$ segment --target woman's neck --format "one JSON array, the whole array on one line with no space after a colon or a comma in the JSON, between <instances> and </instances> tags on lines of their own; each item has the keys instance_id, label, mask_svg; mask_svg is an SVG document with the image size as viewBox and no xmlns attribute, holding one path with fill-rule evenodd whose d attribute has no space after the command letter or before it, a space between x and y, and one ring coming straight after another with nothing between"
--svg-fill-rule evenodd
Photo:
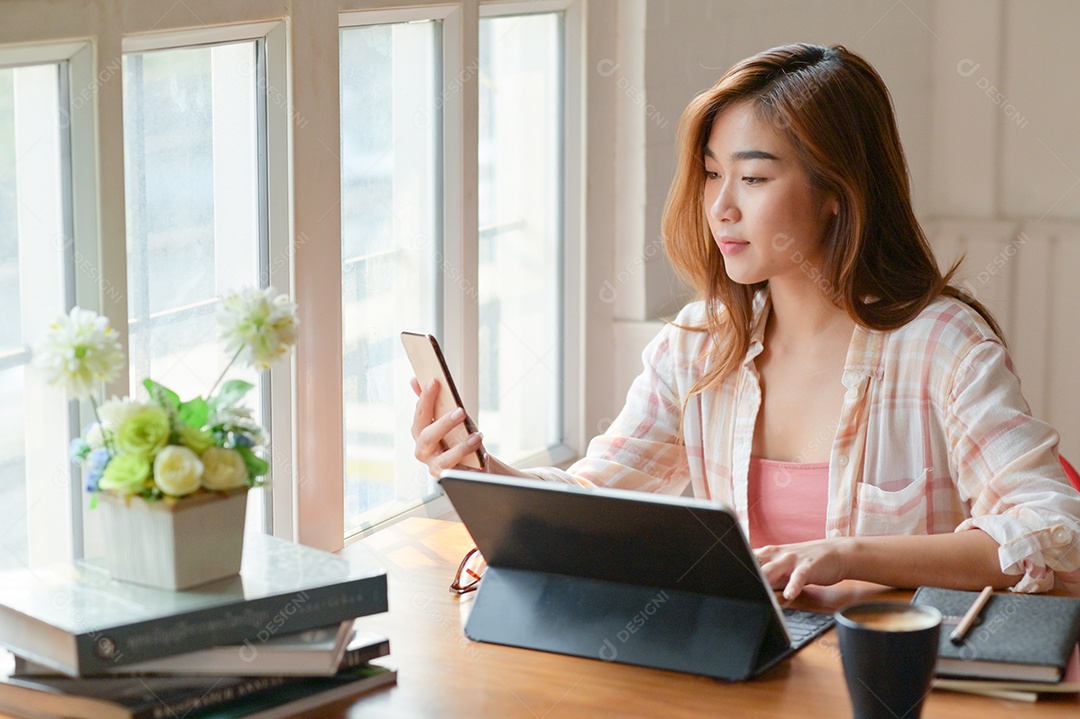
<instances>
[{"instance_id":1,"label":"woman's neck","mask_svg":"<svg viewBox=\"0 0 1080 719\"><path fill-rule=\"evenodd\" d=\"M818 287L808 284L795 287L770 287L771 310L768 331L770 341L788 346L801 346L818 343L830 336L845 337L849 339L854 328L854 322L844 310L836 306Z\"/></svg>"}]
</instances>

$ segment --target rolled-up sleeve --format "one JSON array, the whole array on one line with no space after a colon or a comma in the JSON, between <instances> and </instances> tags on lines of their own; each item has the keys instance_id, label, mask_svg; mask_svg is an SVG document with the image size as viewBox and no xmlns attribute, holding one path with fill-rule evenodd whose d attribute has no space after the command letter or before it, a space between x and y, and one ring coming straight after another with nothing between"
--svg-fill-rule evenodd
<instances>
[{"instance_id":1,"label":"rolled-up sleeve","mask_svg":"<svg viewBox=\"0 0 1080 719\"><path fill-rule=\"evenodd\" d=\"M675 382L676 373L678 333L687 331L668 323L643 351L642 358L644 369L631 385L623 408L607 430L590 442L586 456L564 471L548 467L526 470L544 480L668 494L681 494L689 482L689 475L686 448L679 438L682 401Z\"/></svg>"},{"instance_id":2,"label":"rolled-up sleeve","mask_svg":"<svg viewBox=\"0 0 1080 719\"><path fill-rule=\"evenodd\" d=\"M972 516L957 526L956 532L976 527L998 541L1000 566L1004 573L1022 575L1012 590L1020 592L1048 591L1059 583L1072 594L1080 594L1080 494L1069 485L1057 456L1058 435L1050 426L1030 415L1004 347L995 341L985 341L976 345L958 368L945 415L945 428L952 450L953 471L962 499L970 503Z\"/></svg>"}]
</instances>

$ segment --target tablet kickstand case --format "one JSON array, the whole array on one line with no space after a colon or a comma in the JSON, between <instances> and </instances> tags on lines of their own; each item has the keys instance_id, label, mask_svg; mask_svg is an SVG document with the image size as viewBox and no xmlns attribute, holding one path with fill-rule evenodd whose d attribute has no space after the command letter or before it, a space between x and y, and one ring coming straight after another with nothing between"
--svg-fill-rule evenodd
<instances>
[{"instance_id":1,"label":"tablet kickstand case","mask_svg":"<svg viewBox=\"0 0 1080 719\"><path fill-rule=\"evenodd\" d=\"M746 679L770 667L793 651L773 594L766 584L733 515L727 510L701 500L665 498L612 490L592 490L502 478L493 483L489 475L450 471L440 481L489 564L465 627L467 637L481 641L703 675L731 681Z\"/></svg>"}]
</instances>

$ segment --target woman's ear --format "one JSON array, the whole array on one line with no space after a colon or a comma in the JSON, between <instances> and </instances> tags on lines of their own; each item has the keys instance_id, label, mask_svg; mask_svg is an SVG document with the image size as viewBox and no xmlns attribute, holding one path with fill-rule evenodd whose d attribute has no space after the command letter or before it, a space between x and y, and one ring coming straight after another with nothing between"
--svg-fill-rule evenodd
<instances>
[{"instance_id":1,"label":"woman's ear","mask_svg":"<svg viewBox=\"0 0 1080 719\"><path fill-rule=\"evenodd\" d=\"M825 195L822 205L820 206L821 220L830 222L838 216L840 207L839 200L837 196L832 193Z\"/></svg>"}]
</instances>

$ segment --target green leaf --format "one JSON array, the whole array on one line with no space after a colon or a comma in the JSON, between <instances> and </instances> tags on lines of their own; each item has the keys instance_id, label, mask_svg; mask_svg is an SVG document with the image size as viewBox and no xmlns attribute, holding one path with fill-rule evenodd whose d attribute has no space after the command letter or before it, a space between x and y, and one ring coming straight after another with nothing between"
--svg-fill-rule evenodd
<instances>
[{"instance_id":1,"label":"green leaf","mask_svg":"<svg viewBox=\"0 0 1080 719\"><path fill-rule=\"evenodd\" d=\"M230 380L222 385L221 389L217 396L211 400L215 409L226 408L233 406L241 400L255 385L242 380Z\"/></svg>"},{"instance_id":2,"label":"green leaf","mask_svg":"<svg viewBox=\"0 0 1080 719\"><path fill-rule=\"evenodd\" d=\"M179 396L173 391L147 377L143 382L144 387L147 389L152 399L164 408L169 409L178 410L181 404Z\"/></svg>"},{"instance_id":3,"label":"green leaf","mask_svg":"<svg viewBox=\"0 0 1080 719\"><path fill-rule=\"evenodd\" d=\"M242 456L249 473L249 475L252 479L266 474L269 470L269 464L264 460L255 455L249 447L237 447L236 449Z\"/></svg>"},{"instance_id":4,"label":"green leaf","mask_svg":"<svg viewBox=\"0 0 1080 719\"><path fill-rule=\"evenodd\" d=\"M178 417L180 421L194 428L199 429L205 425L209 416L210 408L206 400L201 397L197 397L181 404L178 409Z\"/></svg>"}]
</instances>

